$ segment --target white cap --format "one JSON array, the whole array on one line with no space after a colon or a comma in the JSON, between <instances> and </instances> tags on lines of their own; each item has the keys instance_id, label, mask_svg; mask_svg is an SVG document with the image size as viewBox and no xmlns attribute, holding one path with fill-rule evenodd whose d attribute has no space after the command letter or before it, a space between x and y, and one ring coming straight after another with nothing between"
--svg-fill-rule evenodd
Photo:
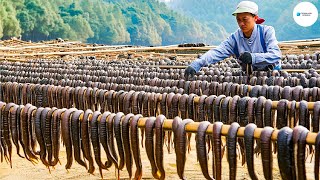
<instances>
[{"instance_id":1,"label":"white cap","mask_svg":"<svg viewBox=\"0 0 320 180\"><path fill-rule=\"evenodd\" d=\"M232 15L236 16L236 14L240 13L244 13L246 12L256 15L258 14L258 6L255 2L249 1L241 1L237 6L237 8L233 13Z\"/></svg>"}]
</instances>

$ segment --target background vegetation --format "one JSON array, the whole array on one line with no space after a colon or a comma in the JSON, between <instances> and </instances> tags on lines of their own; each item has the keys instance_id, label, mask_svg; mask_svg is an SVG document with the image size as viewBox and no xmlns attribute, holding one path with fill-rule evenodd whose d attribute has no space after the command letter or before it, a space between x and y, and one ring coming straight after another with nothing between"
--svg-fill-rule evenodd
<instances>
[{"instance_id":1,"label":"background vegetation","mask_svg":"<svg viewBox=\"0 0 320 180\"><path fill-rule=\"evenodd\" d=\"M0 39L8 39L14 36L21 36L23 40L30 40L34 41L55 39L60 38L72 40L78 40L91 43L115 44L149 45L164 45L186 43L195 43L202 42L208 44L218 44L238 28L234 18L231 14L238 2L239 1L211 0L172 0L166 3L155 0L0 0ZM266 24L274 26L279 40L314 38L320 37L319 25L320 17L316 24L308 28L304 28L295 24L292 17L292 11L295 3L288 0L283 1L273 0L267 1L258 1L261 10L260 13L262 17L266 18ZM314 1L318 8L320 11L320 3Z\"/></svg>"},{"instance_id":2,"label":"background vegetation","mask_svg":"<svg viewBox=\"0 0 320 180\"><path fill-rule=\"evenodd\" d=\"M74 40L79 40L91 43L118 44L149 45L164 45L188 42L203 42L208 43L219 42L226 33L223 29L214 33L208 27L203 25L194 19L181 15L170 9L165 4L156 0L0 0L0 38L5 39L15 36L21 35L23 40L30 40L34 41L54 39L59 37Z\"/></svg>"}]
</instances>

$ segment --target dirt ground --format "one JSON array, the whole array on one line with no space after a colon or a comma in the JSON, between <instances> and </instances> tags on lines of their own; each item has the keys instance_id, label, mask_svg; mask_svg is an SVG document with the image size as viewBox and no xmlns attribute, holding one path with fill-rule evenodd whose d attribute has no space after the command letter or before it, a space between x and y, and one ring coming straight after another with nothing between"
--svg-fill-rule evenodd
<instances>
[{"instance_id":1,"label":"dirt ground","mask_svg":"<svg viewBox=\"0 0 320 180\"><path fill-rule=\"evenodd\" d=\"M79 165L74 160L70 171L65 170L64 166L66 163L66 153L63 147L60 152L60 160L62 165L58 164L53 170L52 168L50 174L48 170L40 161L38 164L34 165L27 160L19 157L14 148L12 159L13 166L11 170L10 165L5 162L0 163L0 180L10 180L17 179L21 180L26 179L30 180L45 179L101 179L97 166L95 164L96 170L93 175L88 174L85 168ZM195 144L194 139L192 142L192 149L187 158L185 170L185 176L189 179L205 179L202 174L199 163L197 162ZM174 150L169 154L165 147L165 152L164 159L166 174L166 179L179 179L179 178L176 172L176 160ZM143 166L143 179L153 179L151 172L151 168L144 148L140 147ZM241 166L241 159L238 159L237 170L237 179L250 179L247 168L246 166ZM261 158L255 156L255 171L259 179L264 179ZM306 162L307 179L314 179L313 173L314 159L310 164L310 155ZM273 163L273 179L281 179L278 167L277 156L274 154ZM108 170L103 170L103 175L104 179L116 179L114 166ZM223 179L228 179L228 163L225 154L223 161L222 173ZM122 180L123 179L128 179L128 175L125 169L119 173ZM211 165L212 155L210 152L209 157L209 173L212 174L212 166ZM135 169L135 165L133 165L133 174Z\"/></svg>"}]
</instances>

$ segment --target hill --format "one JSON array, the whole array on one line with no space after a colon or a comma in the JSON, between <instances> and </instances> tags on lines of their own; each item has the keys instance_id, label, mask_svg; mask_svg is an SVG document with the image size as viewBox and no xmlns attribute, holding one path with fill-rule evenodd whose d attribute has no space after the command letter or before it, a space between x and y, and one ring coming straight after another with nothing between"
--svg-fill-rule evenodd
<instances>
[{"instance_id":1,"label":"hill","mask_svg":"<svg viewBox=\"0 0 320 180\"><path fill-rule=\"evenodd\" d=\"M280 1L276 0L261 1L257 0L253 0L258 4L259 8L259 15L267 20L264 24L273 26L275 28L277 37L279 41L288 40L307 39L316 38L320 38L320 14L316 23L309 27L302 27L298 25L294 22L292 14L294 7L300 2L295 2L288 0L284 0ZM240 0L235 1L215 0L168 0L167 3L170 8L190 17L193 17L199 21L207 23L207 24L214 23L225 28L228 33L234 32L238 27L234 16L231 15L235 9ZM320 3L316 0L312 0L308 1L314 4L320 13Z\"/></svg>"},{"instance_id":2,"label":"hill","mask_svg":"<svg viewBox=\"0 0 320 180\"><path fill-rule=\"evenodd\" d=\"M30 40L34 41L47 40L58 38L73 40L80 40L84 42L110 44L154 45L163 45L202 42L209 44L216 44L225 38L227 34L223 27L214 23L209 23L205 24L185 15L168 8L165 3L154 0L55 0L8 0L6 1L0 1L0 39L7 39L16 36L21 36L23 40Z\"/></svg>"}]
</instances>

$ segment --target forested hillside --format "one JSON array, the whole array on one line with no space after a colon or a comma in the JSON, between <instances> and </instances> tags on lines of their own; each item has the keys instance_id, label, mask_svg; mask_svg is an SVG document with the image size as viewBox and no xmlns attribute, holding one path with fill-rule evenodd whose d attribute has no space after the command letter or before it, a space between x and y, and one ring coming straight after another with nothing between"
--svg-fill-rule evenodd
<instances>
[{"instance_id":1,"label":"forested hillside","mask_svg":"<svg viewBox=\"0 0 320 180\"><path fill-rule=\"evenodd\" d=\"M175 12L167 7L165 3L158 2L157 0L0 0L0 38L5 39L15 36L21 35L23 40L30 40L34 41L54 39L59 37L64 39L75 40L92 43L117 44L150 45L162 45L197 42L203 42L209 44L215 44L224 39L227 35L223 27L214 23L210 24L203 24L198 21Z\"/></svg>"},{"instance_id":2,"label":"forested hillside","mask_svg":"<svg viewBox=\"0 0 320 180\"><path fill-rule=\"evenodd\" d=\"M254 0L259 6L259 15L266 20L264 24L271 25L275 27L276 33L279 40L293 40L297 39L320 38L320 14L317 22L310 27L302 27L296 24L293 19L292 15L294 7L301 1L282 0L282 1L277 0L273 0L263 1ZM215 23L219 25L224 27L228 33L234 32L238 27L234 16L231 15L235 9L240 0L235 1L217 0L170 0L167 4L172 9L191 17L193 17L201 22L205 22L208 24ZM307 1L313 3L317 8L320 12L320 5L319 1L315 0Z\"/></svg>"}]
</instances>

